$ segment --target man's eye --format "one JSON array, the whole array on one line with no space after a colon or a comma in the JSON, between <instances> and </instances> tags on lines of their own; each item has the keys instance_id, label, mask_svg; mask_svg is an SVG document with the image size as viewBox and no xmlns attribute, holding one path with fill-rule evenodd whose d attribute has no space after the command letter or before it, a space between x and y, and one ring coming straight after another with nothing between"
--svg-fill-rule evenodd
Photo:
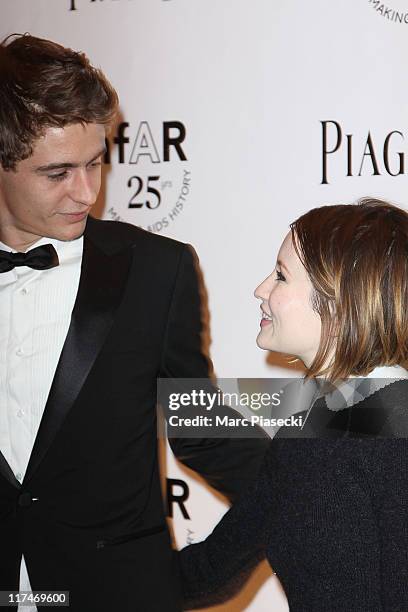
<instances>
[{"instance_id":1,"label":"man's eye","mask_svg":"<svg viewBox=\"0 0 408 612\"><path fill-rule=\"evenodd\" d=\"M87 167L88 170L92 170L98 168L102 165L101 160L97 161L95 160L94 162L90 163Z\"/></svg>"},{"instance_id":2,"label":"man's eye","mask_svg":"<svg viewBox=\"0 0 408 612\"><path fill-rule=\"evenodd\" d=\"M283 281L287 280L285 278L279 270L276 270L276 274L277 274L276 280L281 281Z\"/></svg>"},{"instance_id":3,"label":"man's eye","mask_svg":"<svg viewBox=\"0 0 408 612\"><path fill-rule=\"evenodd\" d=\"M68 175L67 171L64 171L58 174L48 175L48 179L52 180L53 181L60 181L67 177L67 173Z\"/></svg>"}]
</instances>

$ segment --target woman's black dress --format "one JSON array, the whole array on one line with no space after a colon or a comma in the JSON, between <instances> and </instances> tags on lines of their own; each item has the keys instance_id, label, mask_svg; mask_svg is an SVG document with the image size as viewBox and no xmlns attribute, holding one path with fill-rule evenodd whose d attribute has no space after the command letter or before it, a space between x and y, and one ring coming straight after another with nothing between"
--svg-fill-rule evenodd
<instances>
[{"instance_id":1,"label":"woman's black dress","mask_svg":"<svg viewBox=\"0 0 408 612\"><path fill-rule=\"evenodd\" d=\"M222 601L232 593L258 561L266 557L279 578L287 596L291 612L408 612L408 380L391 383L349 409L334 413L328 410L324 399L314 405L304 428L303 438L289 439L290 432L280 431L278 436L272 440L256 482L227 513L206 541L186 547L179 554L186 609Z\"/></svg>"}]
</instances>

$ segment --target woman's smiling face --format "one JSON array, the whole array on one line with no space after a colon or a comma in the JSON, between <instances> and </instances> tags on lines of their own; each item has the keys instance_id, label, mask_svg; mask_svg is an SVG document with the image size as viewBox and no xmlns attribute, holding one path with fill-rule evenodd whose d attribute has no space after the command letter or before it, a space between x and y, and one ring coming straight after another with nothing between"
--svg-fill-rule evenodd
<instances>
[{"instance_id":1,"label":"woman's smiling face","mask_svg":"<svg viewBox=\"0 0 408 612\"><path fill-rule=\"evenodd\" d=\"M321 335L321 320L319 314L313 310L311 300L313 287L308 275L293 246L290 230L280 248L275 269L255 290L255 296L262 300L261 308L263 315L261 322L261 329L257 338L257 343L260 348L291 355L299 357L308 368L317 354Z\"/></svg>"}]
</instances>

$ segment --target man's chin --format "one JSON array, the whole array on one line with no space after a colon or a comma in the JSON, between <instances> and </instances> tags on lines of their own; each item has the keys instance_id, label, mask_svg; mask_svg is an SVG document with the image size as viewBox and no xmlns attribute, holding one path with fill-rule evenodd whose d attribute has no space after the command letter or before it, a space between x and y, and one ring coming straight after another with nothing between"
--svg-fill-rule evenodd
<instances>
[{"instance_id":1,"label":"man's chin","mask_svg":"<svg viewBox=\"0 0 408 612\"><path fill-rule=\"evenodd\" d=\"M84 220L71 226L63 231L57 233L61 234L54 237L61 241L66 242L75 240L81 237L84 233L86 227L86 223L88 215Z\"/></svg>"}]
</instances>

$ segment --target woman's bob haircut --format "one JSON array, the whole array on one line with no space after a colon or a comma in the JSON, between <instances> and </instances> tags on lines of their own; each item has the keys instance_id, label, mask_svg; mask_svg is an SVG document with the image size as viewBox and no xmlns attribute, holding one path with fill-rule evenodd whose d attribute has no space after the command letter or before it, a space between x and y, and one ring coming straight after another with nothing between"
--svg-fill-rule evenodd
<instances>
[{"instance_id":1,"label":"woman's bob haircut","mask_svg":"<svg viewBox=\"0 0 408 612\"><path fill-rule=\"evenodd\" d=\"M408 212L383 200L365 197L354 204L328 205L312 209L290 224L294 247L310 278L313 288L311 296L312 307L320 315L322 326L320 343L315 359L307 370L306 377L327 376L327 380L332 383L350 376L367 376L376 366L408 365Z\"/></svg>"}]
</instances>

